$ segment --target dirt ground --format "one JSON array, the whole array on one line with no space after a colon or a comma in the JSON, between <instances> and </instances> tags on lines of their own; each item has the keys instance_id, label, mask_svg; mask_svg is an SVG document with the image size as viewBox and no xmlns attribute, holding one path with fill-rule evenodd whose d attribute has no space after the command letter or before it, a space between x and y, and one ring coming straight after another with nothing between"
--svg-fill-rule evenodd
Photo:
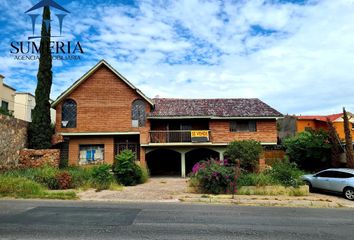
<instances>
[{"instance_id":1,"label":"dirt ground","mask_svg":"<svg viewBox=\"0 0 354 240\"><path fill-rule=\"evenodd\" d=\"M104 200L108 201L121 200L148 201L178 201L178 196L182 194L187 193L188 188L187 179L176 177L154 177L149 179L147 183L134 186L126 187L121 191L112 191L106 190L99 192L94 191L96 190L89 190L78 194L81 200Z\"/></svg>"},{"instance_id":2,"label":"dirt ground","mask_svg":"<svg viewBox=\"0 0 354 240\"><path fill-rule=\"evenodd\" d=\"M211 195L191 193L188 187L188 179L184 179L179 177L152 177L147 183L129 187L124 187L122 191L114 191L106 190L98 192L92 189L77 194L81 200L102 201L112 201L155 202L190 202L213 203L219 203L245 205L279 206L302 207L349 207L354 208L354 201L350 201L345 199L340 196L312 193L308 196L293 197L291 196L271 196L249 195L236 195L234 199L229 195Z\"/></svg>"}]
</instances>

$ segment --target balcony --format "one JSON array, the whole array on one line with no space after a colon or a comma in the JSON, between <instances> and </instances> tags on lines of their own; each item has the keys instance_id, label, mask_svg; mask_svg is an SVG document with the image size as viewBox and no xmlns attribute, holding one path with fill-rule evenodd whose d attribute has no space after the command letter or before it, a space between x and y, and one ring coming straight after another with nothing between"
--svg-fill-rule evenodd
<instances>
[{"instance_id":1,"label":"balcony","mask_svg":"<svg viewBox=\"0 0 354 240\"><path fill-rule=\"evenodd\" d=\"M191 143L210 142L210 130L171 130L167 131L153 130L154 131L150 131L150 143Z\"/></svg>"}]
</instances>

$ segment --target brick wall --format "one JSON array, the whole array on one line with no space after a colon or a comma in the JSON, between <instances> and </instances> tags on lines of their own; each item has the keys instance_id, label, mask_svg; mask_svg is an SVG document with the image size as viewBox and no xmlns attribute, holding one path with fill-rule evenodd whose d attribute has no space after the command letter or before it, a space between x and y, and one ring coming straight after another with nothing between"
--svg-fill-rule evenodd
<instances>
[{"instance_id":1,"label":"brick wall","mask_svg":"<svg viewBox=\"0 0 354 240\"><path fill-rule=\"evenodd\" d=\"M102 66L86 80L67 97L76 101L77 105L77 128L61 128L61 103L58 104L56 108L56 132L141 132L141 143L147 143L149 127L149 123L147 123L145 127L136 128L132 128L131 113L132 102L137 99L141 99L141 96L138 94L106 67ZM146 101L146 113L150 112L150 105Z\"/></svg>"},{"instance_id":2,"label":"brick wall","mask_svg":"<svg viewBox=\"0 0 354 240\"><path fill-rule=\"evenodd\" d=\"M13 166L18 164L19 155L19 151L23 148L27 146L27 131L28 123L24 121L0 114L0 166L6 166L11 165Z\"/></svg>"},{"instance_id":3,"label":"brick wall","mask_svg":"<svg viewBox=\"0 0 354 240\"><path fill-rule=\"evenodd\" d=\"M227 143L236 140L247 140L251 139L265 143L277 143L277 139L276 120L256 120L257 132L230 132L230 125L229 120L211 120L209 125L211 132L211 139L213 143Z\"/></svg>"},{"instance_id":4,"label":"brick wall","mask_svg":"<svg viewBox=\"0 0 354 240\"><path fill-rule=\"evenodd\" d=\"M78 165L79 163L79 145L82 144L100 144L104 145L104 162L109 164L113 164L114 156L114 138L112 137L71 137L69 143L69 157L68 161L69 165Z\"/></svg>"},{"instance_id":5,"label":"brick wall","mask_svg":"<svg viewBox=\"0 0 354 240\"><path fill-rule=\"evenodd\" d=\"M28 168L39 167L46 165L49 165L55 167L59 167L60 155L60 150L56 149L42 149L38 150L32 149L24 149L20 151L19 165L24 168Z\"/></svg>"}]
</instances>

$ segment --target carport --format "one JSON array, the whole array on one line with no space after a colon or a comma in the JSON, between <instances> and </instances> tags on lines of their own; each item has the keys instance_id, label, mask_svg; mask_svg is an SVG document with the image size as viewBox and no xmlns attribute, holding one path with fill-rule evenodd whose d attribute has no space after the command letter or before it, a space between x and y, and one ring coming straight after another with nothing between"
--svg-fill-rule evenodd
<instances>
[{"instance_id":1,"label":"carport","mask_svg":"<svg viewBox=\"0 0 354 240\"><path fill-rule=\"evenodd\" d=\"M173 150L167 149L156 149L151 151L146 154L146 162L150 172L151 176L181 176L181 154L178 152Z\"/></svg>"},{"instance_id":2,"label":"carport","mask_svg":"<svg viewBox=\"0 0 354 240\"><path fill-rule=\"evenodd\" d=\"M194 165L198 162L205 160L207 160L211 158L215 159L219 159L219 152L206 148L197 148L199 149L194 149L186 153L186 173L187 175L192 172L192 169Z\"/></svg>"}]
</instances>

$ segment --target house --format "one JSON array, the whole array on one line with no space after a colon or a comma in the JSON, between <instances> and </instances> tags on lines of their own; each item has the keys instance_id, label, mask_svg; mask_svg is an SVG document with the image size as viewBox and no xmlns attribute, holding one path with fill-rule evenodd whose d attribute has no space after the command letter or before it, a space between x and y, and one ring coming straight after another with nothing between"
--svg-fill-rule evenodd
<instances>
[{"instance_id":1,"label":"house","mask_svg":"<svg viewBox=\"0 0 354 240\"><path fill-rule=\"evenodd\" d=\"M52 107L56 109L56 135L63 136L60 145L62 159L68 159L70 165L78 165L93 164L101 162L112 163L115 155L125 149L130 149L136 153L138 161L148 166L152 175L157 174L176 174L186 176L197 161L212 157L223 159L226 147L232 140L240 140L253 139L261 142L264 146L277 144L277 138L276 119L282 116L279 112L258 99L178 99L160 98L150 99L112 67L106 61L102 60L75 82L52 103Z\"/></svg>"},{"instance_id":2,"label":"house","mask_svg":"<svg viewBox=\"0 0 354 240\"><path fill-rule=\"evenodd\" d=\"M14 111L14 98L16 89L15 89L8 85L3 82L4 78L5 78L4 76L0 74L0 108L10 113L13 113Z\"/></svg>"},{"instance_id":3,"label":"house","mask_svg":"<svg viewBox=\"0 0 354 240\"><path fill-rule=\"evenodd\" d=\"M329 119L333 124L334 128L335 128L339 138L343 143L345 140L345 135L344 128L343 113L338 113L336 114L327 115L313 116L297 116L296 119L296 126L297 132L302 132L309 129L317 130L321 129L328 130L327 119ZM349 120L351 124L352 135L353 137L354 131L354 116L351 112L347 112Z\"/></svg>"},{"instance_id":4,"label":"house","mask_svg":"<svg viewBox=\"0 0 354 240\"><path fill-rule=\"evenodd\" d=\"M26 92L16 92L14 98L14 117L25 121L30 122L32 121L32 116L33 110L35 106L35 97L33 94ZM52 107L51 110L51 122L54 123L56 118L56 114L54 109Z\"/></svg>"}]
</instances>

